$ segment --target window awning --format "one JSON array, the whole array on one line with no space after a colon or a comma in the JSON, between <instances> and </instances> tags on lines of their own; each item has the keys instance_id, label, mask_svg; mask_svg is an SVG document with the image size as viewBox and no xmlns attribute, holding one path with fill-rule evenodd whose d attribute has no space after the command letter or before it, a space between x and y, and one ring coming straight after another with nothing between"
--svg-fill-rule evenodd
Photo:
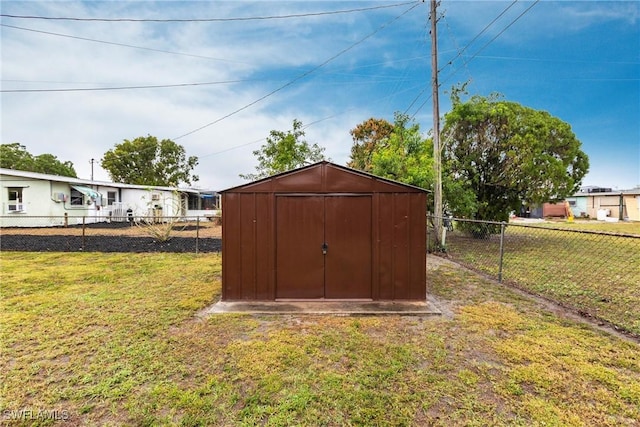
<instances>
[{"instance_id":1,"label":"window awning","mask_svg":"<svg viewBox=\"0 0 640 427\"><path fill-rule=\"evenodd\" d=\"M102 197L102 195L96 191L91 188L82 186L72 185L71 186L72 188L80 192L86 196L91 198L94 199L98 199Z\"/></svg>"}]
</instances>

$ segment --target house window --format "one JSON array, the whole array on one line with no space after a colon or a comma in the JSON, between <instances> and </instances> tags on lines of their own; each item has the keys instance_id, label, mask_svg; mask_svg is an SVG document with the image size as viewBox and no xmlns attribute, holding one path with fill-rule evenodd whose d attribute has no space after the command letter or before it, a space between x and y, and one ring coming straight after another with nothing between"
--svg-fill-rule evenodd
<instances>
[{"instance_id":1,"label":"house window","mask_svg":"<svg viewBox=\"0 0 640 427\"><path fill-rule=\"evenodd\" d=\"M70 204L73 206L82 206L84 203L83 194L79 191L75 189L71 189L70 198Z\"/></svg>"},{"instance_id":2,"label":"house window","mask_svg":"<svg viewBox=\"0 0 640 427\"><path fill-rule=\"evenodd\" d=\"M19 187L8 187L8 203L7 208L8 212L24 212L23 195L23 188Z\"/></svg>"},{"instance_id":3,"label":"house window","mask_svg":"<svg viewBox=\"0 0 640 427\"><path fill-rule=\"evenodd\" d=\"M202 209L205 210L213 210L218 209L219 203L218 204L219 198L218 194L214 193L210 193L208 194L203 194L201 195L202 201Z\"/></svg>"},{"instance_id":4,"label":"house window","mask_svg":"<svg viewBox=\"0 0 640 427\"><path fill-rule=\"evenodd\" d=\"M208 193L192 194L188 194L188 210L213 210L218 209L219 205L219 195L214 192L206 192Z\"/></svg>"},{"instance_id":5,"label":"house window","mask_svg":"<svg viewBox=\"0 0 640 427\"><path fill-rule=\"evenodd\" d=\"M199 195L197 194L188 194L188 209L191 210L199 210L200 208L200 202Z\"/></svg>"},{"instance_id":6,"label":"house window","mask_svg":"<svg viewBox=\"0 0 640 427\"><path fill-rule=\"evenodd\" d=\"M114 191L108 191L107 194L107 204L110 206L114 205L116 201L116 192Z\"/></svg>"}]
</instances>

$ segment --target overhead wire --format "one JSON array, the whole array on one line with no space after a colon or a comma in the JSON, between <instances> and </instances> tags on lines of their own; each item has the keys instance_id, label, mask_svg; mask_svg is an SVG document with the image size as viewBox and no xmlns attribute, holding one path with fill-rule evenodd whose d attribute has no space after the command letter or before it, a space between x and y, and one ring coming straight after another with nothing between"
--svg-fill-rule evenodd
<instances>
[{"instance_id":1,"label":"overhead wire","mask_svg":"<svg viewBox=\"0 0 640 427\"><path fill-rule=\"evenodd\" d=\"M461 65L464 67L475 58L487 47L492 43L513 25L532 9L541 0L536 0L499 32L479 49ZM440 80L440 85L444 84L461 69L457 68L445 78ZM410 118L414 118L420 110L424 107L431 97L431 94L416 110ZM486 27L480 32L483 33L490 26L501 16L506 12L504 11ZM507 7L507 11L517 1L515 0L512 4ZM471 42L462 50L464 51L473 43ZM474 41L480 36L476 36L472 41Z\"/></svg>"},{"instance_id":2,"label":"overhead wire","mask_svg":"<svg viewBox=\"0 0 640 427\"><path fill-rule=\"evenodd\" d=\"M206 82L193 82L169 84L145 85L115 86L110 86L79 88L61 88L39 89L0 89L0 93L22 93L53 92L69 92L108 91L166 88L197 86L217 85L260 81L265 83L265 79L237 79L233 80ZM385 75L379 75L331 72L323 74L330 76L363 77L376 78L375 83L388 83L405 82L410 80L403 76L398 77ZM0 82L25 83L74 84L107 84L105 83L74 82L66 81L46 81L15 79L0 79ZM348 67L344 69L354 70L392 63L410 61L417 59L423 59L424 55L411 58L393 61L387 61L382 63L370 64L358 67ZM325 84L347 84L351 85L362 84L369 84L369 82L352 81L347 83L341 82L328 82Z\"/></svg>"},{"instance_id":3,"label":"overhead wire","mask_svg":"<svg viewBox=\"0 0 640 427\"><path fill-rule=\"evenodd\" d=\"M415 8L420 4L413 1L390 5L337 11L273 16L237 18L208 18L188 20L174 19L157 20L153 19L133 19L123 18L113 19L91 18L77 18L25 16L2 14L0 16L21 19L34 19L118 22L122 21L143 22L215 22L280 19L348 13L401 6L410 4L414 5L390 21L384 24L368 35L320 64L254 101L205 125L174 138L177 140L197 132L249 108L265 99L303 79L368 39ZM204 59L223 60L223 59L182 53L87 38L32 29L4 24L0 24L1 26L40 33L100 43L172 54L195 57ZM99 90L117 90L193 86L241 82L239 81L192 83L169 85L133 86L102 88L56 89L9 90L1 92L76 91ZM515 0L481 31L440 70L452 65L453 61L462 55L480 36L512 7L519 0ZM490 44L532 8L540 0L537 0L506 27L481 48L462 65L465 66ZM308 124L305 128L337 116L344 113L338 113ZM404 112L409 110L426 90L425 88ZM422 109L430 97L421 104L413 115L412 118ZM256 143L265 139L261 139L237 146L236 148ZM236 147L232 147L210 155L230 151ZM459 69L448 75L447 79L453 76Z\"/></svg>"},{"instance_id":4,"label":"overhead wire","mask_svg":"<svg viewBox=\"0 0 640 427\"><path fill-rule=\"evenodd\" d=\"M457 55L451 59L441 68L437 71L439 72L443 71L443 69L450 65L459 57L461 57L464 52L481 36L499 19L519 1L515 0L509 5L497 16L488 24L468 43L466 45L462 50L458 50Z\"/></svg>"},{"instance_id":5,"label":"overhead wire","mask_svg":"<svg viewBox=\"0 0 640 427\"><path fill-rule=\"evenodd\" d=\"M521 13L497 34L486 43L479 49L469 58L465 62L464 60L463 66L465 66L476 57L487 47L492 43L512 26L533 8L537 4L541 1L539 0L535 0L532 4ZM459 71L459 68L447 76L442 82L443 83L445 82Z\"/></svg>"},{"instance_id":6,"label":"overhead wire","mask_svg":"<svg viewBox=\"0 0 640 427\"><path fill-rule=\"evenodd\" d=\"M16 26L5 24L0 24L1 27L5 27L15 29L31 32L79 40L122 47L144 50L149 51L196 58L244 64L246 64L246 62L237 61L225 59L185 53L166 50L128 44L108 41L71 35L59 33Z\"/></svg>"},{"instance_id":7,"label":"overhead wire","mask_svg":"<svg viewBox=\"0 0 640 427\"><path fill-rule=\"evenodd\" d=\"M461 51L456 44L457 55L448 61L446 65L438 70L437 71L438 73L448 66L453 66L453 61L459 57L483 34L499 19L512 7L519 1L515 0L510 4L504 10L483 28L472 40L467 43L465 47ZM420 98L430 88L425 87L412 101L405 111L405 114L407 114ZM423 103L418 109L411 117L413 118L424 105L430 100L432 95L429 95ZM443 12L442 16L444 19L445 15ZM430 16L429 19L433 19Z\"/></svg>"},{"instance_id":8,"label":"overhead wire","mask_svg":"<svg viewBox=\"0 0 640 427\"><path fill-rule=\"evenodd\" d=\"M78 36L35 29L0 23L0 26L25 31L91 42L129 48L182 56L241 64L248 64L248 62L232 60L172 51L128 44ZM38 89L24 89L0 90L0 92L8 93L65 92L74 92L118 90L146 89L153 88L165 88L187 86L196 86L216 84L221 84L217 82L208 82L204 83L190 83L159 85L94 88ZM322 12L317 13L317 15L328 15L342 13L347 13L364 11L401 6L416 3L414 2L405 2L392 5L388 5L366 8L362 8L338 11ZM10 15L2 15L3 16L38 19L91 20L101 21L106 20L101 18L90 19L78 18L62 18ZM292 18L306 16L305 14L290 14L275 17L278 18ZM268 19L274 17L254 17L249 19ZM242 82L246 80L236 80L238 81L220 82L223 83L229 83ZM175 22L167 18L166 22ZM238 18L230 18L230 20L238 20ZM144 20L138 20L136 21L147 22ZM203 19L204 22L209 19ZM152 23L157 20L151 20Z\"/></svg>"},{"instance_id":9,"label":"overhead wire","mask_svg":"<svg viewBox=\"0 0 640 427\"><path fill-rule=\"evenodd\" d=\"M406 66L402 68L401 78L396 81L394 85L389 88L386 92L392 95L391 96L387 96L384 98L389 98L389 103L391 103L393 97L397 96L400 87L410 80L409 75L410 71L410 67ZM420 50L421 43L424 42L419 38L415 38L413 46L418 50ZM412 58L410 62L421 61L430 57L427 55L423 55L421 56ZM422 35L428 36L428 26L425 22L423 29ZM383 65L387 65L385 62Z\"/></svg>"},{"instance_id":10,"label":"overhead wire","mask_svg":"<svg viewBox=\"0 0 640 427\"><path fill-rule=\"evenodd\" d=\"M121 90L144 89L172 88L179 87L205 86L210 85L217 85L238 83L242 82L255 81L255 79L250 79L248 80L235 80L211 82L190 83L155 85L132 86L87 88L69 88L47 89L0 89L0 93L28 93L51 92L76 92L99 91L114 91Z\"/></svg>"},{"instance_id":11,"label":"overhead wire","mask_svg":"<svg viewBox=\"0 0 640 427\"><path fill-rule=\"evenodd\" d=\"M415 3L415 0L406 2L392 4L333 11L317 12L311 12L296 14L244 17L218 18L189 18L183 19L171 18L165 19L143 18L90 18L68 17L52 17L28 15L0 14L0 17L19 19L44 20L55 20L91 22L153 22L160 23L183 22L226 22L249 21L285 19L311 17L352 13L375 10L398 7Z\"/></svg>"},{"instance_id":12,"label":"overhead wire","mask_svg":"<svg viewBox=\"0 0 640 427\"><path fill-rule=\"evenodd\" d=\"M428 90L429 86L427 85L416 95L409 105L405 110L403 114L407 115L409 110L413 107L420 97ZM425 35L426 37L426 34L430 34L430 29L426 26L428 26L428 21L435 18L431 16L431 14L430 13L428 19L426 24L425 22L425 28L426 32ZM424 40L425 46L428 42L425 36L425 42ZM413 119L415 117L415 113L411 118Z\"/></svg>"},{"instance_id":13,"label":"overhead wire","mask_svg":"<svg viewBox=\"0 0 640 427\"><path fill-rule=\"evenodd\" d=\"M313 121L306 124L303 124L302 128L303 130L322 122L338 117L346 113L359 110L359 107L354 107L335 113ZM257 140L233 146L216 152L203 155L200 155L199 158L207 157L224 153L250 145L258 143L266 140L266 138L262 138ZM380 101L397 95L397 93L393 94L390 94L376 101ZM414 88L408 88L402 92L412 91Z\"/></svg>"},{"instance_id":14,"label":"overhead wire","mask_svg":"<svg viewBox=\"0 0 640 427\"><path fill-rule=\"evenodd\" d=\"M38 16L4 14L0 14L0 17L19 19L63 20L78 21L111 22L223 22L261 20L278 19L285 19L329 15L343 14L398 7L415 3L415 1L407 2L363 8L333 11L299 14L292 14L272 16L233 18L213 18L191 19L142 19L120 18L115 19L101 18L46 17ZM196 58L243 64L248 62L231 60L206 56L166 50L128 44L66 34L0 23L0 26L25 31L103 44L149 51Z\"/></svg>"},{"instance_id":15,"label":"overhead wire","mask_svg":"<svg viewBox=\"0 0 640 427\"><path fill-rule=\"evenodd\" d=\"M444 22L450 37L454 44L455 49L458 53L458 55L450 60L445 66L441 68L438 72L440 72L445 68L450 65L452 65L454 60L462 55L465 50L461 50L459 46L451 28L445 14L443 14L442 18ZM469 69L465 63L464 67L467 72L469 77L469 81L472 81L473 78ZM473 40L466 45L464 49L468 48L479 36L478 34ZM507 8L504 12L498 16L501 16L509 9ZM483 33L488 27L484 28L481 33ZM513 5L519 0L515 0L512 4ZM496 18L492 23L498 19Z\"/></svg>"},{"instance_id":16,"label":"overhead wire","mask_svg":"<svg viewBox=\"0 0 640 427\"><path fill-rule=\"evenodd\" d=\"M217 119L193 130L176 137L172 140L177 140L185 137L200 131L234 115L251 107L299 81L325 66L337 58L361 44L401 18L415 8L421 4L412 2L414 6L412 6L397 16L383 24L373 31L361 39L352 44L313 68L296 77L283 85L271 91L265 95Z\"/></svg>"}]
</instances>

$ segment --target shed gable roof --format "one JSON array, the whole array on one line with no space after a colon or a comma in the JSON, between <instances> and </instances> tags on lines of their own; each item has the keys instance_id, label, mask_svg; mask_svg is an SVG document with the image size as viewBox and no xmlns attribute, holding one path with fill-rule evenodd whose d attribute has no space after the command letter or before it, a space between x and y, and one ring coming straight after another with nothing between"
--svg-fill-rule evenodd
<instances>
[{"instance_id":1,"label":"shed gable roof","mask_svg":"<svg viewBox=\"0 0 640 427\"><path fill-rule=\"evenodd\" d=\"M250 183L224 190L223 193L306 193L339 193L350 192L354 193L369 192L390 192L423 193L428 191L421 188L393 181L364 172L342 166L327 161L323 161L305 167L285 172Z\"/></svg>"}]
</instances>

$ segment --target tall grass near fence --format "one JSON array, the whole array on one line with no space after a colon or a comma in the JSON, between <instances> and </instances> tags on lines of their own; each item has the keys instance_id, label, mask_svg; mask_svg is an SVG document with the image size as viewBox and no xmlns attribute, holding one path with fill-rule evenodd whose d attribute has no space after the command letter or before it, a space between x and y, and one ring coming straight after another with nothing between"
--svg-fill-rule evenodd
<instances>
[{"instance_id":1,"label":"tall grass near fence","mask_svg":"<svg viewBox=\"0 0 640 427\"><path fill-rule=\"evenodd\" d=\"M574 309L584 314L604 321L633 334L640 335L640 235L603 232L530 225L481 222L454 219L453 230L448 232L445 240L446 256L466 266L503 282L553 300L560 304ZM491 228L495 233L480 233L483 227Z\"/></svg>"}]
</instances>

